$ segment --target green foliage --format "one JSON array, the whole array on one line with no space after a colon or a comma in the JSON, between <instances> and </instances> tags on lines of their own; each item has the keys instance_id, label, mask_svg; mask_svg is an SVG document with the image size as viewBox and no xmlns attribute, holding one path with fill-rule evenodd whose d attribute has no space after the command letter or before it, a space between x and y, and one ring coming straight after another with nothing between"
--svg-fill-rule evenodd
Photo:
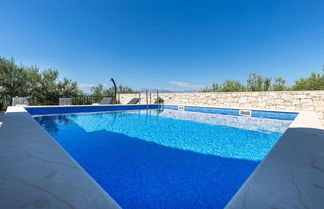
<instances>
[{"instance_id":1,"label":"green foliage","mask_svg":"<svg viewBox=\"0 0 324 209\"><path fill-rule=\"evenodd\" d=\"M117 87L117 92L120 93L138 93L138 91L136 91L129 87L120 85ZM113 91L113 87L111 87L112 89Z\"/></svg>"},{"instance_id":2,"label":"green foliage","mask_svg":"<svg viewBox=\"0 0 324 209\"><path fill-rule=\"evenodd\" d=\"M28 97L30 105L57 105L60 97L71 97L74 104L90 104L100 102L104 96L114 96L114 87L106 89L104 88L103 84L98 84L100 85L91 88L93 97L84 96L83 92L79 90L77 82L71 80L67 78L59 79L59 72L54 69L47 69L41 72L37 66L29 66L31 67L16 64L14 58L8 59L0 57L0 108L6 108L2 106L6 106L11 103L11 98L16 96L21 97ZM137 93L134 90L126 86L119 85L117 88L118 93Z\"/></svg>"},{"instance_id":3,"label":"green foliage","mask_svg":"<svg viewBox=\"0 0 324 209\"><path fill-rule=\"evenodd\" d=\"M107 89L105 89L103 84L98 84L97 86L93 86L91 89L92 94L91 95L95 97L95 102L97 103L101 101L103 97L113 97L114 95L114 87L111 87ZM117 87L117 93L136 93L136 91L129 87L120 85L120 86ZM121 102L118 100L114 102L114 104L118 104Z\"/></svg>"},{"instance_id":4,"label":"green foliage","mask_svg":"<svg viewBox=\"0 0 324 209\"><path fill-rule=\"evenodd\" d=\"M236 91L237 92L246 91L246 87L239 82L240 81L230 80L226 80L223 84L213 83L211 89L207 89L209 88L207 87L200 92L232 92Z\"/></svg>"},{"instance_id":5,"label":"green foliage","mask_svg":"<svg viewBox=\"0 0 324 209\"><path fill-rule=\"evenodd\" d=\"M263 86L262 90L265 91L269 90L271 87L271 81L272 79L268 77L265 77L263 81Z\"/></svg>"},{"instance_id":6,"label":"green foliage","mask_svg":"<svg viewBox=\"0 0 324 209\"><path fill-rule=\"evenodd\" d=\"M1 58L0 59L0 78L1 94L5 94L11 96L17 95L18 93L21 94L25 95L27 89L25 88L27 72L22 66L17 66L14 61L13 59L8 60Z\"/></svg>"},{"instance_id":7,"label":"green foliage","mask_svg":"<svg viewBox=\"0 0 324 209\"><path fill-rule=\"evenodd\" d=\"M247 81L247 89L250 91L262 91L266 88L268 88L269 90L271 83L271 79L267 78L263 79L261 75L257 75L256 73L251 73Z\"/></svg>"},{"instance_id":8,"label":"green foliage","mask_svg":"<svg viewBox=\"0 0 324 209\"><path fill-rule=\"evenodd\" d=\"M274 91L282 91L286 89L285 83L287 82L282 78L280 77L276 78L275 77L275 82L272 87Z\"/></svg>"},{"instance_id":9,"label":"green foliage","mask_svg":"<svg viewBox=\"0 0 324 209\"><path fill-rule=\"evenodd\" d=\"M295 82L295 85L291 88L294 90L324 90L324 68L323 71L322 75L321 75L318 73L313 72L308 78L301 78Z\"/></svg>"},{"instance_id":10,"label":"green foliage","mask_svg":"<svg viewBox=\"0 0 324 209\"><path fill-rule=\"evenodd\" d=\"M58 79L59 75L58 71L54 69L47 69L41 72L37 66L29 66L31 67L16 64L14 58L8 59L0 57L0 109L5 106L11 103L11 98L16 96L29 98L32 105L41 105L58 104L59 97L72 97L75 104L89 104L101 101L104 96L114 96L114 87L112 87L105 89L103 84L99 84L91 88L92 93L92 97L86 96L78 89L78 83L66 78ZM201 92L230 92L253 91L265 91L272 90L276 91L289 90L324 90L324 67L322 74L314 72L307 78L301 78L295 81L295 84L291 86L286 86L286 81L280 77L274 79L274 84L271 83L272 78L268 77L263 77L255 73L251 73L248 78L246 87L241 82L232 80L226 80L223 84L213 83L211 88L202 89ZM137 93L136 91L126 86L121 85L117 87L117 93ZM162 98L158 98L157 102L163 103L164 102Z\"/></svg>"},{"instance_id":11,"label":"green foliage","mask_svg":"<svg viewBox=\"0 0 324 209\"><path fill-rule=\"evenodd\" d=\"M104 89L104 85L103 84L99 84L96 86L91 87L92 96L111 96L114 94L108 90L110 89Z\"/></svg>"},{"instance_id":12,"label":"green foliage","mask_svg":"<svg viewBox=\"0 0 324 209\"><path fill-rule=\"evenodd\" d=\"M213 91L216 92L221 91L222 87L223 86L217 83L213 83L212 86Z\"/></svg>"},{"instance_id":13,"label":"green foliage","mask_svg":"<svg viewBox=\"0 0 324 209\"><path fill-rule=\"evenodd\" d=\"M98 84L98 85L91 88L92 96L113 96L114 94L114 87L111 87L107 89L105 89L103 84ZM120 85L120 86L117 87L117 93L136 93L138 92L129 87Z\"/></svg>"},{"instance_id":14,"label":"green foliage","mask_svg":"<svg viewBox=\"0 0 324 209\"><path fill-rule=\"evenodd\" d=\"M62 80L58 80L59 74L57 70L49 69L41 72L37 66L33 66L29 67L21 65L17 65L13 59L6 59L0 57L0 98L8 97L10 101L12 97L18 96L21 97L28 97L31 104L43 105L54 104L58 104L59 97L71 97L80 94L81 92L78 88L77 83L65 78Z\"/></svg>"},{"instance_id":15,"label":"green foliage","mask_svg":"<svg viewBox=\"0 0 324 209\"><path fill-rule=\"evenodd\" d=\"M246 87L243 85L238 81L230 80L226 80L224 84L222 85L221 90L223 92L237 92L246 91Z\"/></svg>"},{"instance_id":16,"label":"green foliage","mask_svg":"<svg viewBox=\"0 0 324 209\"><path fill-rule=\"evenodd\" d=\"M156 104L163 104L164 102L164 101L161 97L157 97L154 102Z\"/></svg>"},{"instance_id":17,"label":"green foliage","mask_svg":"<svg viewBox=\"0 0 324 209\"><path fill-rule=\"evenodd\" d=\"M212 89L210 89L206 86L205 88L200 90L200 92L217 92L219 91L215 91Z\"/></svg>"},{"instance_id":18,"label":"green foliage","mask_svg":"<svg viewBox=\"0 0 324 209\"><path fill-rule=\"evenodd\" d=\"M104 97L113 97L114 93L108 89L104 89L104 85L103 84L99 84L96 86L91 87L91 93L92 91L91 97L92 95L95 99L94 98L94 103L99 103L103 98Z\"/></svg>"},{"instance_id":19,"label":"green foliage","mask_svg":"<svg viewBox=\"0 0 324 209\"><path fill-rule=\"evenodd\" d=\"M295 82L294 86L286 86L286 80L281 77L275 78L273 85L271 82L273 78L267 77L263 77L255 73L251 73L248 78L246 87L238 81L228 80L223 83L224 84L213 83L211 88L206 87L206 88L201 90L201 92L229 92L252 91L269 91L298 90L324 90L324 66L323 69L322 76L318 73L313 72L308 78L301 78Z\"/></svg>"}]
</instances>

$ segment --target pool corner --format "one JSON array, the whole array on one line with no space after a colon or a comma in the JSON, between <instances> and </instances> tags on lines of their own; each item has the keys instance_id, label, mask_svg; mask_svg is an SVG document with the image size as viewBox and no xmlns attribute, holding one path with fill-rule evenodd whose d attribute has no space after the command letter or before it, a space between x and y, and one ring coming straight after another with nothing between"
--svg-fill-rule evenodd
<instances>
[{"instance_id":1,"label":"pool corner","mask_svg":"<svg viewBox=\"0 0 324 209\"><path fill-rule=\"evenodd\" d=\"M58 143L39 125L23 107L8 107L7 111L4 116L4 121L3 126L0 130L0 163L1 167L0 174L0 181L2 188L0 191L0 208L34 208L38 207L49 208L99 208L116 209L120 208L116 202L100 187Z\"/></svg>"},{"instance_id":2,"label":"pool corner","mask_svg":"<svg viewBox=\"0 0 324 209\"><path fill-rule=\"evenodd\" d=\"M324 131L315 113L311 112L300 112L284 134L266 157L242 186L227 205L225 209L230 209L247 208L251 209L268 208L284 208L288 209L303 208L309 208L320 209L324 205L322 186L324 179L323 171L324 165L323 151L324 145Z\"/></svg>"}]
</instances>

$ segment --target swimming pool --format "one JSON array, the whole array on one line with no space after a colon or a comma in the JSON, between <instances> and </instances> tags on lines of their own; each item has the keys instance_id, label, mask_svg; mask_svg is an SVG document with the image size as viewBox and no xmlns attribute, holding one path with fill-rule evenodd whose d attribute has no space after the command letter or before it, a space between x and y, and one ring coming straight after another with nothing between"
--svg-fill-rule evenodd
<instances>
[{"instance_id":1,"label":"swimming pool","mask_svg":"<svg viewBox=\"0 0 324 209\"><path fill-rule=\"evenodd\" d=\"M175 110L171 107L163 110L133 110L120 112L77 113L35 116L34 117L70 154L123 208L223 208L277 141L289 125L293 116L281 118L284 114L280 115L281 120L271 118L238 116L234 114L221 114L209 113L210 110L203 112L196 112L189 108L185 111Z\"/></svg>"}]
</instances>

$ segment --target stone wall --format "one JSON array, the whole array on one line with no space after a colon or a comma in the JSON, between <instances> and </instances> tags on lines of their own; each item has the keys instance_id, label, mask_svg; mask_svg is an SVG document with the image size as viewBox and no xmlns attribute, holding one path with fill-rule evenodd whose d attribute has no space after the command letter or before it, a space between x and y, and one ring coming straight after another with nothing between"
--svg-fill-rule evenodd
<instances>
[{"instance_id":1,"label":"stone wall","mask_svg":"<svg viewBox=\"0 0 324 209\"><path fill-rule=\"evenodd\" d=\"M161 98L163 98L166 104L192 105L221 107L244 108L249 108L273 110L294 111L315 111L324 126L324 91L268 91L266 92L222 92L200 93L163 93L159 94ZM131 98L140 96L138 94L120 94L119 98L122 104L126 104ZM152 93L148 97L148 103L153 103L156 97L156 93ZM140 93L141 100L141 104L146 104L146 97L145 93Z\"/></svg>"}]
</instances>

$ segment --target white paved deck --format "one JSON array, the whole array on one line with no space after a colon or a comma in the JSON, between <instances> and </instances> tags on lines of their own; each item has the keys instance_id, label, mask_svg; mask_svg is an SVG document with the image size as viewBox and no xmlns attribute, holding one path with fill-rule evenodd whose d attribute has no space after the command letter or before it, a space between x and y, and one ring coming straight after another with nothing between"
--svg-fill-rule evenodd
<instances>
[{"instance_id":1,"label":"white paved deck","mask_svg":"<svg viewBox=\"0 0 324 209\"><path fill-rule=\"evenodd\" d=\"M10 107L5 115L3 125L0 129L0 209L7 209L41 208L52 209L63 209L67 208L90 209L100 208L105 209L111 209L120 208L115 202L70 156L45 130L41 128L33 118L21 107Z\"/></svg>"},{"instance_id":2,"label":"white paved deck","mask_svg":"<svg viewBox=\"0 0 324 209\"><path fill-rule=\"evenodd\" d=\"M296 118L275 146L239 190L228 204L226 209L281 209L324 209L324 131L315 113L307 112L302 112Z\"/></svg>"}]
</instances>

